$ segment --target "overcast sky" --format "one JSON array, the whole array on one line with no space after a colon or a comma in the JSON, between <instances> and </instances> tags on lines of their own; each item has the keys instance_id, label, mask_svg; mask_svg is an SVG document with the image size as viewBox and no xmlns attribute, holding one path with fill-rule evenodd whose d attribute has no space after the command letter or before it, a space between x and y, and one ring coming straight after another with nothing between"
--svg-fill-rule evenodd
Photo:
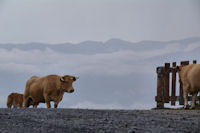
<instances>
[{"instance_id":1,"label":"overcast sky","mask_svg":"<svg viewBox=\"0 0 200 133\"><path fill-rule=\"evenodd\" d=\"M75 42L81 42L86 40L105 41L111 38L118 38L134 42L145 40L160 40L164 41L168 40L179 39L196 36L200 36L200 0L94 0L20 0L0 0L0 43L15 43L38 42L52 43Z\"/></svg>"}]
</instances>

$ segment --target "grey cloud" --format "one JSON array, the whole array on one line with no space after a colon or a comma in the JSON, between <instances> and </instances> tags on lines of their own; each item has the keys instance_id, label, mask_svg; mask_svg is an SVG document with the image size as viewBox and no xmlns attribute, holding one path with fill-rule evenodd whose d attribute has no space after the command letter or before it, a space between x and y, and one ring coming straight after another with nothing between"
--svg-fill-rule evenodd
<instances>
[{"instance_id":1,"label":"grey cloud","mask_svg":"<svg viewBox=\"0 0 200 133\"><path fill-rule=\"evenodd\" d=\"M100 51L95 54L84 52L81 55L81 52L77 53L80 49L76 47L87 47L87 43L79 45L73 43L74 49L74 54L57 50L64 48L65 45L55 45L52 49L51 45L36 45L35 49L31 50L32 45L30 44L31 47L29 48L29 44L25 45L5 45L8 47L3 47L3 45L0 45L0 61L1 71L9 71L33 73L45 73L43 74L52 73L77 73L75 74L87 73L119 75L124 75L135 72L152 73L154 66L147 60L158 57L162 55L170 55L172 53L189 52L199 48L199 40L193 41L188 41L189 39L183 42L179 41L165 42L159 44L163 47L153 49L149 49L149 45L153 46L154 42L148 42L141 44L142 43L134 44L130 45L131 43L124 42L125 44L121 43L117 46L118 48L112 52L108 53L103 50ZM110 49L117 47L112 44L97 43L93 42L94 49L98 49L99 45L102 47L106 47L111 44ZM140 50L135 50L138 44L141 46ZM69 44L66 44L66 48L67 48ZM57 47L57 49L53 48Z\"/></svg>"},{"instance_id":2,"label":"grey cloud","mask_svg":"<svg viewBox=\"0 0 200 133\"><path fill-rule=\"evenodd\" d=\"M199 41L197 37L196 41L190 41L187 43L182 43L181 41L165 42L159 42L162 47L153 49L154 48L148 49L150 44L153 48L154 42L146 42L142 44L139 42L138 44L134 43L129 43L120 41L118 42L122 42L116 46L113 44L117 42L115 39L114 43L98 43L93 42L93 49L98 49L100 45L103 49L95 54L85 51L79 52L80 47L88 47L92 45L91 42L79 45L80 44L53 45L55 46L41 44L41 47L38 43L35 48L31 50L32 44L22 45L6 45L7 47L0 46L1 47L0 52L1 70L13 71L36 73L61 73L59 72L83 74L87 73L119 75L124 75L135 72L152 73L153 67L148 60L149 59L163 55L184 51L189 52L199 48ZM72 53L61 51L58 49L66 49L70 46L70 47L74 46ZM109 47L106 45L110 45L110 49L117 49L109 53L103 48ZM136 49L139 43L141 48ZM11 69L14 65L15 69ZM184 41L187 42L188 40Z\"/></svg>"}]
</instances>

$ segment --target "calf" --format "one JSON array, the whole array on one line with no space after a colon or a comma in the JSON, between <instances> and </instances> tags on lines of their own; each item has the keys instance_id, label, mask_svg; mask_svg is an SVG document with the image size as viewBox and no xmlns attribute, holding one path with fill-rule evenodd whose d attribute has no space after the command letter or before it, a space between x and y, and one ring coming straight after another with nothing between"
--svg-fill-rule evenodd
<instances>
[{"instance_id":1,"label":"calf","mask_svg":"<svg viewBox=\"0 0 200 133\"><path fill-rule=\"evenodd\" d=\"M13 106L14 108L18 108L16 107L21 108L23 104L23 94L15 93L10 93L12 94L8 95L7 100L7 107L10 108Z\"/></svg>"}]
</instances>

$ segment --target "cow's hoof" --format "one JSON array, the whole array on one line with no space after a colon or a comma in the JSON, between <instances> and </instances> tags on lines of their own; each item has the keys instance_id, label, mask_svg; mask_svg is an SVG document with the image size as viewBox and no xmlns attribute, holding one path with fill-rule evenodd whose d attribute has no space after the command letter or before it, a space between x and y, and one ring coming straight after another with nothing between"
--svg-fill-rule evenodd
<instances>
[{"instance_id":1,"label":"cow's hoof","mask_svg":"<svg viewBox=\"0 0 200 133\"><path fill-rule=\"evenodd\" d=\"M189 109L189 105L185 105L187 106L184 106L184 109Z\"/></svg>"},{"instance_id":2,"label":"cow's hoof","mask_svg":"<svg viewBox=\"0 0 200 133\"><path fill-rule=\"evenodd\" d=\"M194 109L196 108L192 106L188 109Z\"/></svg>"}]
</instances>

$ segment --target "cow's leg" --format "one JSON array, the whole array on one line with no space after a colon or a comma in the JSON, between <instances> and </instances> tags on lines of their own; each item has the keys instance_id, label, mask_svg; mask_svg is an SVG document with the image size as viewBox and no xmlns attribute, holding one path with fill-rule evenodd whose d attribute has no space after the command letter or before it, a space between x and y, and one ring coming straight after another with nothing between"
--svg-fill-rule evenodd
<instances>
[{"instance_id":1,"label":"cow's leg","mask_svg":"<svg viewBox=\"0 0 200 133\"><path fill-rule=\"evenodd\" d=\"M54 101L54 108L57 108L59 102L58 101Z\"/></svg>"},{"instance_id":2,"label":"cow's leg","mask_svg":"<svg viewBox=\"0 0 200 133\"><path fill-rule=\"evenodd\" d=\"M23 107L27 108L29 105L28 106L29 98L24 98L23 105Z\"/></svg>"},{"instance_id":3,"label":"cow's leg","mask_svg":"<svg viewBox=\"0 0 200 133\"><path fill-rule=\"evenodd\" d=\"M21 105L17 104L17 108L20 108L20 106Z\"/></svg>"},{"instance_id":4,"label":"cow's leg","mask_svg":"<svg viewBox=\"0 0 200 133\"><path fill-rule=\"evenodd\" d=\"M196 98L198 93L193 93L192 96L192 104L190 108L190 109L194 109L195 107Z\"/></svg>"},{"instance_id":5,"label":"cow's leg","mask_svg":"<svg viewBox=\"0 0 200 133\"><path fill-rule=\"evenodd\" d=\"M51 106L50 101L46 101L47 108L51 108Z\"/></svg>"},{"instance_id":6,"label":"cow's leg","mask_svg":"<svg viewBox=\"0 0 200 133\"><path fill-rule=\"evenodd\" d=\"M45 100L47 107L47 108L51 108L50 99L47 95L44 95Z\"/></svg>"},{"instance_id":7,"label":"cow's leg","mask_svg":"<svg viewBox=\"0 0 200 133\"><path fill-rule=\"evenodd\" d=\"M12 105L11 104L7 104L7 107L10 108L11 108Z\"/></svg>"},{"instance_id":8,"label":"cow's leg","mask_svg":"<svg viewBox=\"0 0 200 133\"><path fill-rule=\"evenodd\" d=\"M8 95L7 103L7 107L10 108L11 108L12 104L12 100Z\"/></svg>"},{"instance_id":9,"label":"cow's leg","mask_svg":"<svg viewBox=\"0 0 200 133\"><path fill-rule=\"evenodd\" d=\"M188 107L188 92L186 88L183 88L183 92L184 102L184 109L187 109Z\"/></svg>"},{"instance_id":10,"label":"cow's leg","mask_svg":"<svg viewBox=\"0 0 200 133\"><path fill-rule=\"evenodd\" d=\"M33 106L34 108L38 108L37 107L39 103L34 103Z\"/></svg>"},{"instance_id":11,"label":"cow's leg","mask_svg":"<svg viewBox=\"0 0 200 133\"><path fill-rule=\"evenodd\" d=\"M23 107L21 103L19 106L21 109Z\"/></svg>"},{"instance_id":12,"label":"cow's leg","mask_svg":"<svg viewBox=\"0 0 200 133\"><path fill-rule=\"evenodd\" d=\"M34 103L33 108L37 108L37 104L35 104Z\"/></svg>"}]
</instances>

